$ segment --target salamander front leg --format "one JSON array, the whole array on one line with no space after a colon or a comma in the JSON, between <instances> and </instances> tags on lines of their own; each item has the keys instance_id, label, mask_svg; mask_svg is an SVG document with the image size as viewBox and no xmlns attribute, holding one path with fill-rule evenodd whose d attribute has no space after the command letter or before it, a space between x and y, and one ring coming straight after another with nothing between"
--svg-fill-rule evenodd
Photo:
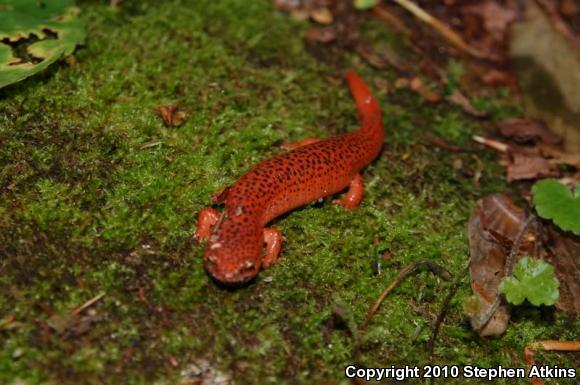
<instances>
[{"instance_id":1,"label":"salamander front leg","mask_svg":"<svg viewBox=\"0 0 580 385\"><path fill-rule=\"evenodd\" d=\"M333 203L341 205L350 210L354 209L358 207L362 199L364 191L364 185L362 177L357 173L353 179L350 184L349 189L343 198L341 199L334 200Z\"/></svg>"},{"instance_id":2,"label":"salamander front leg","mask_svg":"<svg viewBox=\"0 0 580 385\"><path fill-rule=\"evenodd\" d=\"M281 145L281 148L288 150L292 150L301 147L314 143L321 141L323 139L315 138L306 138L304 139L293 143L289 143Z\"/></svg>"},{"instance_id":3,"label":"salamander front leg","mask_svg":"<svg viewBox=\"0 0 580 385\"><path fill-rule=\"evenodd\" d=\"M264 241L266 244L266 252L262 262L263 267L267 268L273 264L278 259L281 249L283 238L280 232L274 227L264 228Z\"/></svg>"},{"instance_id":4,"label":"salamander front leg","mask_svg":"<svg viewBox=\"0 0 580 385\"><path fill-rule=\"evenodd\" d=\"M210 236L212 232L214 226L218 221L221 215L219 212L211 207L204 207L199 213L197 219L197 227L195 233L195 238L198 240L207 240Z\"/></svg>"}]
</instances>

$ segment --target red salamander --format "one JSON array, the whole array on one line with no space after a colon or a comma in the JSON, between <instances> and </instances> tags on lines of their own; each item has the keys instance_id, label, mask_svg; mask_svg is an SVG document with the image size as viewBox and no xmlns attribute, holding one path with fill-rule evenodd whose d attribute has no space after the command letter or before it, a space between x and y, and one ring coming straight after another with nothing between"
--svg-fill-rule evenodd
<instances>
[{"instance_id":1,"label":"red salamander","mask_svg":"<svg viewBox=\"0 0 580 385\"><path fill-rule=\"evenodd\" d=\"M356 103L361 123L359 130L323 140L311 138L286 146L293 150L260 162L244 175L234 184L224 189L213 198L215 203L223 203L225 207L223 214L210 207L203 208L198 215L196 237L200 240L209 240L204 255L204 265L211 276L224 283L244 282L257 275L261 267L268 267L278 259L283 238L277 229L265 225L282 214L313 201L336 193L348 187L348 191L342 199L335 201L349 209L355 209L362 199L364 187L359 171L379 154L383 146L384 132L379 105L364 81L353 72L348 72L346 76L350 90Z\"/></svg>"}]
</instances>

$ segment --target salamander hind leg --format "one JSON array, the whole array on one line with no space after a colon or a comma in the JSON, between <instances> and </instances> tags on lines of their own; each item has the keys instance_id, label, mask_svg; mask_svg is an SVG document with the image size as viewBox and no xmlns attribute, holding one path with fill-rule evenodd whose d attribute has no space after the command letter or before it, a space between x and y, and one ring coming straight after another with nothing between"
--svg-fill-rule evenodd
<instances>
[{"instance_id":1,"label":"salamander hind leg","mask_svg":"<svg viewBox=\"0 0 580 385\"><path fill-rule=\"evenodd\" d=\"M218 221L221 215L219 212L211 207L204 207L199 213L197 219L197 227L195 233L195 238L198 240L207 240L210 236L212 232L213 228Z\"/></svg>"},{"instance_id":2,"label":"salamander hind leg","mask_svg":"<svg viewBox=\"0 0 580 385\"><path fill-rule=\"evenodd\" d=\"M262 264L264 268L267 268L277 261L280 253L283 240L281 233L275 228L271 227L264 229L264 241L266 244L266 252L263 258Z\"/></svg>"},{"instance_id":3,"label":"salamander hind leg","mask_svg":"<svg viewBox=\"0 0 580 385\"><path fill-rule=\"evenodd\" d=\"M304 139L293 143L289 143L281 145L281 148L288 150L292 150L298 148L314 143L321 141L323 139L315 138L306 138Z\"/></svg>"},{"instance_id":4,"label":"salamander hind leg","mask_svg":"<svg viewBox=\"0 0 580 385\"><path fill-rule=\"evenodd\" d=\"M341 205L350 210L354 209L358 207L362 199L364 191L364 185L362 177L357 173L351 182L348 190L344 197L341 199L334 200L333 203Z\"/></svg>"}]
</instances>

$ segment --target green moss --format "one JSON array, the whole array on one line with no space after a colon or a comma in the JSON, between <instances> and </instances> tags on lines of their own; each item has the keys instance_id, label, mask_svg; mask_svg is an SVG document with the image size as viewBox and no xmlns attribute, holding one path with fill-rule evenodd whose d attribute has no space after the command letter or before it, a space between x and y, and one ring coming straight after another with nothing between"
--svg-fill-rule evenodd
<instances>
[{"instance_id":1,"label":"green moss","mask_svg":"<svg viewBox=\"0 0 580 385\"><path fill-rule=\"evenodd\" d=\"M432 130L442 137L452 142L460 144L465 144L469 139L470 141L474 131L473 126L465 121L458 112L453 112L440 116L436 117Z\"/></svg>"},{"instance_id":2,"label":"green moss","mask_svg":"<svg viewBox=\"0 0 580 385\"><path fill-rule=\"evenodd\" d=\"M273 9L269 2L172 0L160 7L155 1L128 2L116 10L96 1L80 3L88 30L87 46L76 53L78 64L70 68L63 64L41 75L0 91L0 292L0 320L15 319L0 329L0 383L11 383L19 378L29 384L122 383L177 383L181 370L202 357L241 384L264 383L345 383L342 368L356 358L373 365L426 364L425 342L448 285L426 272L412 277L395 290L370 324L359 356L353 357L353 337L334 320L333 308L340 307L352 329L362 322L369 306L402 266L420 259L434 259L456 274L463 274L468 254L465 224L477 197L505 188L501 170L488 154L450 154L423 144L420 134L425 130L460 143L479 127L451 107L426 105L415 95L401 90L381 98L387 132L386 146L380 158L364 170L366 196L360 209L351 213L326 202L311 204L276 221L286 240L281 260L247 287L232 291L217 287L204 272L201 259L203 246L192 241L196 212L210 201L210 195L235 179L257 161L280 152L278 144L306 137L325 137L356 128L356 114L346 86L328 81L344 71L318 63L302 46L306 24L295 21ZM470 330L460 302L470 295L466 279L449 311L436 351L439 361L522 367L521 351L525 343L541 338L578 339L576 322L555 313L551 322L533 313L518 313L504 338L480 341ZM102 291L106 296L91 307L97 318L83 333L73 330L58 334L46 325L51 314L66 314ZM158 105L177 101L190 118L179 128L166 128L154 110ZM398 45L396 37L382 31L380 23L363 21L363 30L375 44ZM395 78L395 74L369 70L356 58L345 54L342 60L372 83L375 77ZM542 354L543 362L568 367L578 363L568 354ZM483 172L478 184L474 184L471 175ZM379 255L388 250L392 259L382 260Z\"/></svg>"},{"instance_id":3,"label":"green moss","mask_svg":"<svg viewBox=\"0 0 580 385\"><path fill-rule=\"evenodd\" d=\"M522 115L523 111L521 106L513 103L513 102L509 97L509 90L506 88L500 88L493 97L481 96L475 97L472 101L474 107L478 110L487 112L496 119L503 119L520 116Z\"/></svg>"}]
</instances>

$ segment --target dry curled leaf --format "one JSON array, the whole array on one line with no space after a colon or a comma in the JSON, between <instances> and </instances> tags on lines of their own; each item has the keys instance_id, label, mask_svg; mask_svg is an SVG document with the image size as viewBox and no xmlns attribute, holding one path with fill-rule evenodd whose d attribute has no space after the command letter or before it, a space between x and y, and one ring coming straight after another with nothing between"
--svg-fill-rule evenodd
<instances>
[{"instance_id":1,"label":"dry curled leaf","mask_svg":"<svg viewBox=\"0 0 580 385\"><path fill-rule=\"evenodd\" d=\"M510 182L517 180L537 179L540 178L555 176L559 175L558 172L550 162L541 156L527 155L518 153L514 153L507 167L507 180Z\"/></svg>"},{"instance_id":2,"label":"dry curled leaf","mask_svg":"<svg viewBox=\"0 0 580 385\"><path fill-rule=\"evenodd\" d=\"M166 126L171 127L177 127L184 123L188 116L186 112L180 110L177 102L169 105L161 105L157 107L157 111L162 118Z\"/></svg>"},{"instance_id":3,"label":"dry curled leaf","mask_svg":"<svg viewBox=\"0 0 580 385\"><path fill-rule=\"evenodd\" d=\"M470 273L472 290L480 297L479 304L471 315L471 321L474 326L479 324L481 318L485 316L494 303L498 293L498 287L504 275L505 264L515 240L526 220L526 214L523 209L517 207L507 195L498 193L479 199L468 224L468 232L470 252ZM500 335L506 330L510 315L510 306L506 304L501 304L492 317L478 332L481 336ZM517 255L531 254L534 244L534 238L530 238L523 241Z\"/></svg>"},{"instance_id":4,"label":"dry curled leaf","mask_svg":"<svg viewBox=\"0 0 580 385\"><path fill-rule=\"evenodd\" d=\"M562 138L551 131L546 124L546 123L540 120L529 118L510 118L497 123L502 135L513 139L519 142L536 142L539 140L545 143L552 144L556 144L561 143Z\"/></svg>"}]
</instances>

